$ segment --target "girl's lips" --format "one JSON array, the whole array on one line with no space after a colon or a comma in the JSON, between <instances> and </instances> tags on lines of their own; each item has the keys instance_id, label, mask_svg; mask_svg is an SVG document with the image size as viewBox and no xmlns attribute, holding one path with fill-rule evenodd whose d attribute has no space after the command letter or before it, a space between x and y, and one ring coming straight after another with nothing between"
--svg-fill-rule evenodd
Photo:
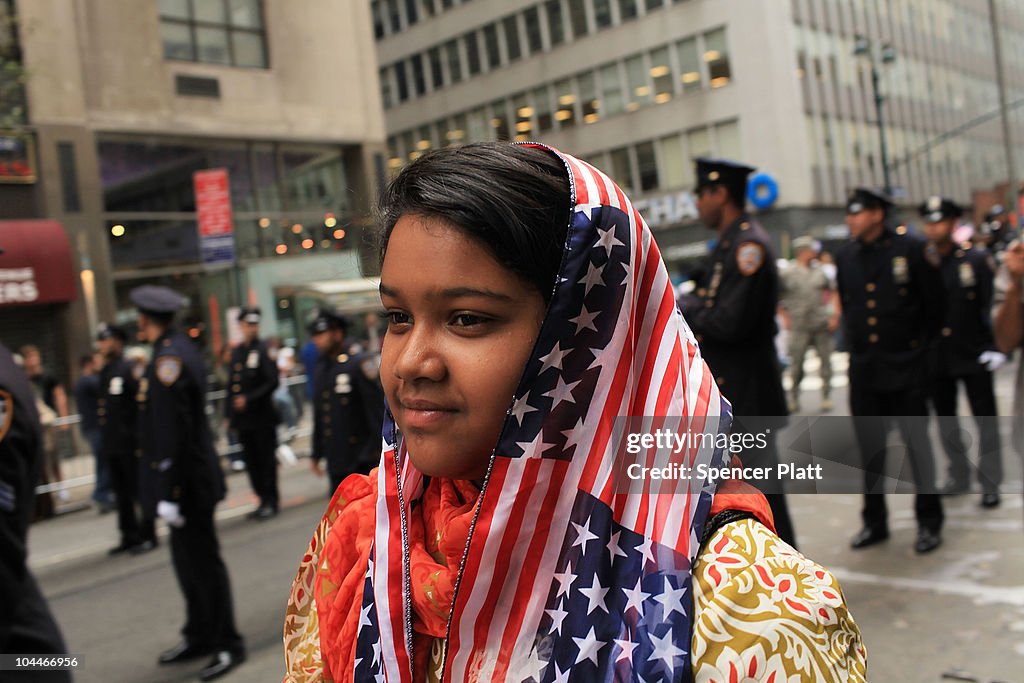
<instances>
[{"instance_id":1,"label":"girl's lips","mask_svg":"<svg viewBox=\"0 0 1024 683\"><path fill-rule=\"evenodd\" d=\"M428 401L418 400L403 400L399 399L402 428L425 429L435 427L454 416L457 411L452 408Z\"/></svg>"}]
</instances>

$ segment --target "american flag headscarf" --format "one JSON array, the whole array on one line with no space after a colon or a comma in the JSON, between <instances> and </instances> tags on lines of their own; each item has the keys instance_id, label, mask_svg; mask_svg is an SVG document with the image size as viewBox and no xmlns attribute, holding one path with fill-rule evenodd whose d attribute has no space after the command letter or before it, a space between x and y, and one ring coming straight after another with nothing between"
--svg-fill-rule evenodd
<instances>
[{"instance_id":1,"label":"american flag headscarf","mask_svg":"<svg viewBox=\"0 0 1024 683\"><path fill-rule=\"evenodd\" d=\"M568 169L573 207L559 275L544 322L508 413L478 500L449 619L443 673L444 681L533 681L537 683L580 681L691 680L692 567L714 490L708 483L659 495L658 482L623 482L617 416L673 416L656 424L676 424L676 431L725 433L732 417L674 300L670 278L649 228L618 186L591 165L541 145L535 145L558 155ZM377 490L376 532L365 581L353 679L412 683L408 526L410 506L426 485L397 438L388 412ZM687 451L688 464L722 465L726 455L712 445Z\"/></svg>"}]
</instances>

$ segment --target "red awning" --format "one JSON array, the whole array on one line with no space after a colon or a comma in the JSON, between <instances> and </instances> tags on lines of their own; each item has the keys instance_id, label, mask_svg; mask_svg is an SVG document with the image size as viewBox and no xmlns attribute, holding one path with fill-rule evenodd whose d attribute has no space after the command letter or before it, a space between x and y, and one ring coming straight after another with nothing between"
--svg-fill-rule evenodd
<instances>
[{"instance_id":1,"label":"red awning","mask_svg":"<svg viewBox=\"0 0 1024 683\"><path fill-rule=\"evenodd\" d=\"M0 307L20 305L32 305L71 301L77 298L76 277L69 240L61 224L51 220L13 220L0 222L0 272Z\"/></svg>"}]
</instances>

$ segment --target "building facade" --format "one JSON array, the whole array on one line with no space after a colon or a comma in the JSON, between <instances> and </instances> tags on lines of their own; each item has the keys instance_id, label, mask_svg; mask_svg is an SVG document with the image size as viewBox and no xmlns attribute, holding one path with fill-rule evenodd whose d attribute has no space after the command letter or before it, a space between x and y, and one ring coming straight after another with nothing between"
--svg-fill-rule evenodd
<instances>
[{"instance_id":1,"label":"building facade","mask_svg":"<svg viewBox=\"0 0 1024 683\"><path fill-rule=\"evenodd\" d=\"M540 140L579 156L608 172L633 197L656 233L674 277L682 277L691 260L705 253L709 233L695 225L692 158L705 154L740 159L767 173L778 186L778 199L759 215L787 252L789 236L808 232L829 241L845 238L842 206L848 188L861 183L883 185L879 136L868 59L853 55L857 36L865 37L878 57L889 165L896 195L908 206L937 191L971 204L974 193L1008 181L999 119L993 48L987 3L966 0L374 0L372 8L388 137L389 166L392 172L430 148L487 139ZM1024 2L998 0L1010 101L1021 97ZM1024 117L1014 108L1010 126L1024 144ZM883 62L878 51L889 44L896 59Z\"/></svg>"},{"instance_id":2,"label":"building facade","mask_svg":"<svg viewBox=\"0 0 1024 683\"><path fill-rule=\"evenodd\" d=\"M25 117L16 131L33 144L37 173L33 183L0 185L0 193L19 200L2 214L4 218L46 218L60 221L72 249L79 295L48 319L68 342L67 356L88 348L92 326L99 320L133 321L128 291L141 283L161 283L187 294L191 306L185 317L190 334L216 347L228 341L231 307L258 303L268 314L265 332L294 337L302 322L288 299L275 296L278 286L359 276L367 217L386 168L385 140L369 6L362 2L325 3L308 0L5 0L24 70ZM22 307L0 306L0 330L13 340L36 334ZM197 203L196 172L225 169L228 194L211 185L213 194ZM198 221L208 200L222 227Z\"/></svg>"}]
</instances>

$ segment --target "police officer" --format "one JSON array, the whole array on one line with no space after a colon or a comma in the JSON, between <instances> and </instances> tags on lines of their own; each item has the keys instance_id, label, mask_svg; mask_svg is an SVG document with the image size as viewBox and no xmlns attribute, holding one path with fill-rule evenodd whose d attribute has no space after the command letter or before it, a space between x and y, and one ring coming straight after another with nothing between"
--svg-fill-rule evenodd
<instances>
[{"instance_id":1,"label":"police officer","mask_svg":"<svg viewBox=\"0 0 1024 683\"><path fill-rule=\"evenodd\" d=\"M792 388L788 406L791 411L799 410L800 385L804 376L803 364L808 348L813 346L820 360L820 373L822 384L822 411L832 410L831 392L833 336L839 322L834 285L815 260L818 254L818 244L811 236L803 236L793 240L794 260L781 274L781 291L780 314L789 333L788 351L791 363Z\"/></svg>"},{"instance_id":2,"label":"police officer","mask_svg":"<svg viewBox=\"0 0 1024 683\"><path fill-rule=\"evenodd\" d=\"M168 664L213 654L210 663L200 672L200 680L214 680L239 664L246 657L243 642L235 627L230 584L227 569L221 557L214 522L214 507L225 496L224 478L218 462L205 411L206 370L197 347L172 326L174 314L185 303L182 297L166 287L147 285L132 290L130 296L138 311L138 327L143 338L154 345L153 356L140 381L138 393L139 442L142 461L140 488L143 509L160 517L170 526L170 542L173 565L186 602L186 619L181 643L159 655L159 663Z\"/></svg>"},{"instance_id":3,"label":"police officer","mask_svg":"<svg viewBox=\"0 0 1024 683\"><path fill-rule=\"evenodd\" d=\"M936 250L928 248L924 240L906 233L905 227L894 230L885 223L893 203L885 193L869 188L856 188L848 198L846 221L852 237L837 253L838 285L847 341L850 351L849 380L850 405L864 472L863 528L852 538L851 547L860 549L888 539L887 509L880 484L885 469L886 433L894 416L908 452L917 489L915 503L918 531L914 549L923 554L940 546L943 509L935 487L934 463L927 433L926 386L929 380L928 353L942 323L943 291Z\"/></svg>"},{"instance_id":4,"label":"police officer","mask_svg":"<svg viewBox=\"0 0 1024 683\"><path fill-rule=\"evenodd\" d=\"M121 537L120 543L108 552L113 556L127 551L139 555L156 547L155 525L152 517L139 519L136 509L139 500L138 493L139 461L137 453L137 408L138 380L134 377L131 366L123 355L127 336L123 328L103 323L97 331L97 348L105 360L99 374L100 388L97 411L101 434L101 447L111 470L111 477L118 513L118 525Z\"/></svg>"},{"instance_id":5,"label":"police officer","mask_svg":"<svg viewBox=\"0 0 1024 683\"><path fill-rule=\"evenodd\" d=\"M43 465L39 421L32 390L23 371L15 365L12 354L0 343L0 653L43 655L58 655L66 652L62 636L27 564L27 530L34 503L34 489ZM72 680L67 671L3 673L13 681L22 680L64 682Z\"/></svg>"},{"instance_id":6,"label":"police officer","mask_svg":"<svg viewBox=\"0 0 1024 683\"><path fill-rule=\"evenodd\" d=\"M348 474L367 471L377 464L380 454L384 404L383 392L379 383L379 369L374 356L348 354L345 340L348 324L346 318L326 309L320 309L307 329L320 354L313 374L314 402L314 426L312 456L312 469L318 476L322 476L321 461L326 459L332 493Z\"/></svg>"},{"instance_id":7,"label":"police officer","mask_svg":"<svg viewBox=\"0 0 1024 683\"><path fill-rule=\"evenodd\" d=\"M985 250L994 257L999 257L1014 240L1014 232L1007 211L1002 205L996 204L988 210L975 236L975 242L978 247Z\"/></svg>"},{"instance_id":8,"label":"police officer","mask_svg":"<svg viewBox=\"0 0 1024 683\"><path fill-rule=\"evenodd\" d=\"M919 206L919 213L925 223L924 232L941 257L940 268L946 291L945 318L938 344L932 392L932 403L939 420L943 446L949 461L948 480L940 492L949 495L964 493L970 488L968 459L957 421L957 384L963 384L980 433L980 455L977 476L982 488L982 507L991 508L999 505L998 487L1002 479L1002 462L992 372L1005 363L1008 358L996 349L991 322L991 307L996 263L991 255L966 243L954 245L952 234L964 210L951 199L933 196Z\"/></svg>"},{"instance_id":9,"label":"police officer","mask_svg":"<svg viewBox=\"0 0 1024 683\"><path fill-rule=\"evenodd\" d=\"M788 414L775 341L779 282L775 259L768 235L745 211L748 175L755 169L733 161L703 159L696 160L696 203L701 222L718 233L717 242L696 283L696 291L680 298L679 306L698 341L704 358L712 372L721 391L731 403L739 425L744 417L782 418ZM771 507L779 537L791 545L796 545L784 493L767 491L766 496ZM745 455L744 465L755 467L778 466L774 440L769 439L767 448Z\"/></svg>"},{"instance_id":10,"label":"police officer","mask_svg":"<svg viewBox=\"0 0 1024 683\"><path fill-rule=\"evenodd\" d=\"M266 344L259 340L260 308L243 308L237 317L245 340L232 351L230 362L231 381L228 386L227 415L231 426L238 435L251 485L260 500L259 506L249 517L264 520L277 515L279 503L276 456L276 425L278 420L272 396L279 384L276 363L270 358Z\"/></svg>"}]
</instances>

